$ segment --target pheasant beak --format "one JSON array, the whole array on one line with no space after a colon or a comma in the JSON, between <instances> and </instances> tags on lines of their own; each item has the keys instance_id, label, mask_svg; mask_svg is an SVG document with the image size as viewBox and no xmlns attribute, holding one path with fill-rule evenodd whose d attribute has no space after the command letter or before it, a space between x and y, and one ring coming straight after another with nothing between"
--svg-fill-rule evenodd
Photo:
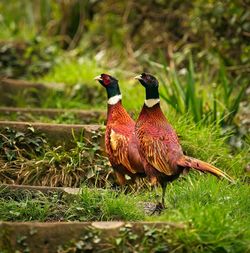
<instances>
[{"instance_id":1,"label":"pheasant beak","mask_svg":"<svg viewBox=\"0 0 250 253\"><path fill-rule=\"evenodd\" d=\"M98 77L97 75L94 79L94 80L101 81L102 81L102 78L100 74Z\"/></svg>"},{"instance_id":2,"label":"pheasant beak","mask_svg":"<svg viewBox=\"0 0 250 253\"><path fill-rule=\"evenodd\" d=\"M134 79L141 80L143 78L141 77L143 76L139 75L135 77L134 78Z\"/></svg>"}]
</instances>

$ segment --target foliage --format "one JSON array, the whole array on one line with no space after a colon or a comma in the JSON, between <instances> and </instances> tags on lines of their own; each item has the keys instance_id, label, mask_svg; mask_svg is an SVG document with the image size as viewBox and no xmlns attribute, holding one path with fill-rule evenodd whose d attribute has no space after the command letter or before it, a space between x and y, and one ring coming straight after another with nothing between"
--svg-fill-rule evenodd
<instances>
[{"instance_id":1,"label":"foliage","mask_svg":"<svg viewBox=\"0 0 250 253\"><path fill-rule=\"evenodd\" d=\"M0 160L1 167L0 172L0 177L1 183L10 183L55 186L70 186L79 187L83 183L94 186L103 187L107 184L114 183L114 179L107 157L102 156L100 149L94 138L92 143L85 140L75 140L76 144L75 147L68 151L61 146L55 147L48 145L45 137L41 137L35 133L34 135L32 127L27 134L9 129L1 133L2 143L1 141L2 149ZM32 135L30 132L32 129Z\"/></svg>"},{"instance_id":2,"label":"foliage","mask_svg":"<svg viewBox=\"0 0 250 253\"><path fill-rule=\"evenodd\" d=\"M249 10L245 1L227 1L219 2L213 0L205 3L197 1L185 2L179 0L165 1L156 1L146 2L142 0L137 2L131 1L124 2L120 1L109 0L104 2L99 3L95 17L89 24L89 31L87 37L90 41L89 49L94 43L94 48L107 54L107 57L112 58L112 54L107 52L107 48L113 50L113 57L129 56L130 60L141 60L149 54L155 60L160 57L159 52L164 54L165 59L172 65L183 66L188 55L192 50L195 61L199 67L217 69L218 67L217 57L221 58L230 71L232 75L244 76L246 78L249 73L249 33L250 29L249 22Z\"/></svg>"},{"instance_id":3,"label":"foliage","mask_svg":"<svg viewBox=\"0 0 250 253\"><path fill-rule=\"evenodd\" d=\"M65 90L52 92L42 99L42 107L71 108L105 108L107 99L104 89L93 81L93 77L103 72L107 72L117 77L120 81L125 107L137 113L143 103L144 91L139 85L134 87L130 77L135 75L131 72L154 71L163 84L162 95L170 106L165 114L178 132L185 153L209 162L226 171L237 180L235 185L230 185L224 181L219 181L208 174L200 175L194 172L174 182L167 187L167 208L160 216L150 217L142 211L142 207L149 202L155 202L155 195L139 184L140 190L127 193L114 191L109 187L115 181L107 158L102 155L95 140L88 143L83 139L75 141L75 147L68 151L61 147L52 147L47 144L45 138L33 132L31 127L26 134L7 129L0 134L0 183L17 183L56 186L82 186L81 194L67 198L61 196L25 193L21 196L0 190L0 220L18 221L93 220L136 220L180 222L185 224L186 229L172 233L168 230L151 230L144 228L145 235L141 239L127 227L120 231L119 237L112 244L121 251L163 252L172 249L176 252L248 252L249 248L249 178L244 171L249 161L249 136L245 136L246 142L234 155L226 143L233 133L219 127L233 123L249 77L249 9L245 1L228 1L220 2L212 0L205 3L200 1L184 2L179 0L127 1L63 1L21 1L13 0L11 4L5 0L0 2L0 39L20 39L25 42L2 42L0 48L0 75L27 78L42 81L66 83ZM16 105L29 106L37 106L21 94L16 96ZM59 48L72 49L58 56L62 52ZM92 241L97 238L93 234L88 236ZM66 122L64 117L58 122ZM191 51L193 58L188 58Z\"/></svg>"},{"instance_id":4,"label":"foliage","mask_svg":"<svg viewBox=\"0 0 250 253\"><path fill-rule=\"evenodd\" d=\"M208 121L224 119L230 121L237 108L238 101L227 100L225 94L230 93L229 98L235 94L231 92L234 85L241 86L240 90L244 90L246 77L249 72L248 42L249 32L249 11L245 6L245 1L228 1L223 2L210 1L202 5L198 0L190 3L173 0L169 2L159 1L146 2L142 0L138 2L128 1L124 2L109 0L104 2L92 1L83 4L78 1L63 1L57 2L44 0L24 3L26 15L20 14L20 3L16 1L6 9L0 21L3 33L7 30L9 35L18 38L21 32L28 28L32 35L26 37L32 41L27 53L28 59L32 58L32 64L28 64L28 68L36 68L28 71L37 75L45 69L45 73L56 61L60 62L42 80L66 82L74 86L73 90L68 91L66 96L54 95L44 102L44 106L62 107L81 107L81 98L84 103L104 104L100 89L95 87L95 93L91 88L85 89L86 83L91 83L93 78L96 74L118 66L135 71L142 71L141 67L135 66L143 64L146 69L148 56L155 61L163 56L164 60L168 62L171 68L179 69L187 65L188 56L192 51L197 72L193 78L188 81L190 88L192 83L203 83L203 77L197 79L197 73L204 72L204 75L213 75L214 71L221 73L221 81L217 76L213 80L209 80L208 84L216 83L219 87L214 96L210 96L208 104L197 95L192 94L193 99L181 102L190 105L197 121L208 114ZM57 51L55 40L66 49L65 42L71 49L77 45L77 49L71 52L64 58L54 59L54 53L49 51ZM136 87L136 91L125 95L133 101L137 99L134 94L140 94ZM66 61L70 54L74 57L81 55L77 61ZM222 93L226 104L224 109L219 100ZM94 57L98 63L85 59ZM139 109L138 103L133 103L133 107ZM70 97L65 104L61 101ZM131 109L130 102L124 102ZM7 72L15 72L11 69L7 68ZM0 8L8 5L1 3ZM228 80L224 79L225 72ZM49 35L54 38L48 40ZM207 74L207 67L211 69ZM42 39L44 35L47 39ZM125 83L122 78L121 83ZM125 85L126 89L131 90ZM36 38L37 34L41 35ZM52 41L52 45L48 45Z\"/></svg>"},{"instance_id":5,"label":"foliage","mask_svg":"<svg viewBox=\"0 0 250 253\"><path fill-rule=\"evenodd\" d=\"M90 1L82 2L77 0L71 1L28 1L24 4L14 0L10 6L7 0L3 0L0 5L1 14L0 23L0 37L5 38L15 37L28 39L33 38L38 34L54 37L63 48L73 48L78 46L83 49L85 54L99 55L100 53L105 55L109 63L115 61L115 58L123 58L129 56L129 62L141 59L146 55L151 55L155 59L159 58L159 51L164 53L165 58L172 64L181 65L187 58L188 53L193 52L195 61L199 66L217 68L216 58L218 54L232 74L246 77L249 73L249 36L250 28L248 3L244 1L233 0L220 2L213 0L204 3L199 1L185 2L179 0L165 1L117 1L112 0L104 1Z\"/></svg>"},{"instance_id":6,"label":"foliage","mask_svg":"<svg viewBox=\"0 0 250 253\"><path fill-rule=\"evenodd\" d=\"M45 73L48 72L55 62L55 57L58 53L58 49L55 44L48 43L46 40L41 37L36 37L28 42L0 42L0 76L19 78L27 78L40 76Z\"/></svg>"},{"instance_id":7,"label":"foliage","mask_svg":"<svg viewBox=\"0 0 250 253\"><path fill-rule=\"evenodd\" d=\"M45 139L34 131L33 127L28 127L26 132L25 133L17 131L14 130L8 127L1 131L0 138L0 155L2 159L9 161L17 160L18 158L31 159L34 155L38 155L42 154L47 143Z\"/></svg>"},{"instance_id":8,"label":"foliage","mask_svg":"<svg viewBox=\"0 0 250 253\"><path fill-rule=\"evenodd\" d=\"M151 64L156 69L161 81L160 86L162 85L164 89L161 95L163 99L179 113L182 114L188 113L197 123L201 121L206 124L219 124L223 126L230 125L232 124L235 116L238 111L240 103L244 94L246 85L242 84L240 89L236 79L231 83L228 79L224 65L221 63L219 71L216 77L208 80L209 72L203 72L203 77L199 77L198 73L195 73L192 57L189 57L189 65L187 70L183 69L178 73L176 69L169 69L166 64L162 65L151 62ZM213 81L213 83L202 83L202 81L210 82ZM161 67L164 71L158 69L157 67ZM184 74L183 78L180 73ZM205 86L207 90L203 90Z\"/></svg>"}]
</instances>

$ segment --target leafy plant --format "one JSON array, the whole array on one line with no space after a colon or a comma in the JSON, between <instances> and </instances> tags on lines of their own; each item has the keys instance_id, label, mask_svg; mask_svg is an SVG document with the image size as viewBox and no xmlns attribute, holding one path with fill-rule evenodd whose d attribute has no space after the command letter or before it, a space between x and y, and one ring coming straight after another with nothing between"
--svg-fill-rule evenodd
<instances>
[{"instance_id":1,"label":"leafy plant","mask_svg":"<svg viewBox=\"0 0 250 253\"><path fill-rule=\"evenodd\" d=\"M219 124L223 126L232 124L235 116L238 111L240 103L245 91L245 85L238 86L237 79L230 82L227 77L227 74L223 63L221 62L219 71L215 80L214 87L208 85L205 90L202 82L202 78L198 76L198 73L195 73L192 57L190 55L188 69L183 71L184 72L184 78L182 78L180 72L178 73L176 69L172 69L168 68L166 63L160 64L151 63L154 67L159 66L162 70L159 75L163 89L161 96L167 103L179 113L184 114L188 112L196 123L201 121L205 124ZM204 74L208 76L209 72Z\"/></svg>"},{"instance_id":2,"label":"leafy plant","mask_svg":"<svg viewBox=\"0 0 250 253\"><path fill-rule=\"evenodd\" d=\"M47 142L46 141L41 135L36 132L35 132L33 127L28 127L26 132L22 132L16 131L8 127L6 127L0 134L0 154L1 158L8 161L12 161L18 159L18 157L20 157L28 159L32 158L32 156L42 154L43 150L45 147Z\"/></svg>"}]
</instances>

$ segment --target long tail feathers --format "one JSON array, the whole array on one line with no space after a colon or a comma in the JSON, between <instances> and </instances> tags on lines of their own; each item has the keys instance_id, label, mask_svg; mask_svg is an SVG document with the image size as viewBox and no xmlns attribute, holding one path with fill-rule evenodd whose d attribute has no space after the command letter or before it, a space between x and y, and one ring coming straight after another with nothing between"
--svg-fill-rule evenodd
<instances>
[{"instance_id":1,"label":"long tail feathers","mask_svg":"<svg viewBox=\"0 0 250 253\"><path fill-rule=\"evenodd\" d=\"M210 164L205 162L198 159L187 156L182 156L177 162L178 165L184 167L193 168L202 172L207 172L212 174L218 177L222 177L233 183L235 182L231 177L224 172L214 166Z\"/></svg>"}]
</instances>

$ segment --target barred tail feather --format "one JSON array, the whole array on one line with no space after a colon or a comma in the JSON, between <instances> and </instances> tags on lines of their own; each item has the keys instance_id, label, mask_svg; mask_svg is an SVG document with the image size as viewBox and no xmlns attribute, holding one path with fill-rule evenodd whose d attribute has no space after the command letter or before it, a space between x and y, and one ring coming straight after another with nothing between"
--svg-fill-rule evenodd
<instances>
[{"instance_id":1,"label":"barred tail feather","mask_svg":"<svg viewBox=\"0 0 250 253\"><path fill-rule=\"evenodd\" d=\"M224 172L214 166L210 164L205 162L198 159L187 156L182 156L177 162L178 165L184 167L192 168L198 170L202 172L207 172L212 174L218 177L222 177L233 183L234 181L231 177Z\"/></svg>"}]
</instances>

